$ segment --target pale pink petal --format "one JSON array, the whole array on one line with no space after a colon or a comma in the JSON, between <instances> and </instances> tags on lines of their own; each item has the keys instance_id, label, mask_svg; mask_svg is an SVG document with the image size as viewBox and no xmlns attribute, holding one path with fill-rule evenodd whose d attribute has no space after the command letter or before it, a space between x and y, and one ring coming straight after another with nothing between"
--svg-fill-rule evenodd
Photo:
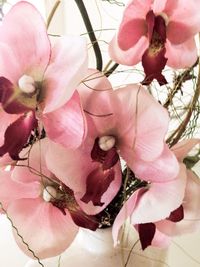
<instances>
[{"instance_id":1,"label":"pale pink petal","mask_svg":"<svg viewBox=\"0 0 200 267\"><path fill-rule=\"evenodd\" d=\"M172 45L167 39L166 46L166 58L168 58L167 65L173 68L187 68L193 65L197 59L197 50L194 38L192 38L187 41L179 45Z\"/></svg>"},{"instance_id":2,"label":"pale pink petal","mask_svg":"<svg viewBox=\"0 0 200 267\"><path fill-rule=\"evenodd\" d=\"M0 173L0 202L3 206L4 209L6 209L8 204L14 200L14 201L18 199L25 198L37 198L40 194L40 189L41 185L37 181L29 183L24 183L20 181L16 181L12 179L12 172L10 171L5 171L1 170Z\"/></svg>"},{"instance_id":3,"label":"pale pink petal","mask_svg":"<svg viewBox=\"0 0 200 267\"><path fill-rule=\"evenodd\" d=\"M84 80L78 88L82 103L84 111L85 112L88 124L89 132L88 134L91 136L95 135L94 139L99 136L104 135L108 133L114 129L116 125L116 118L113 112L113 107L117 104L117 100L115 95L114 95L112 87L108 79L100 72L96 70L89 69L86 76ZM95 128L93 134L91 128Z\"/></svg>"},{"instance_id":4,"label":"pale pink petal","mask_svg":"<svg viewBox=\"0 0 200 267\"><path fill-rule=\"evenodd\" d=\"M127 5L125 10L124 13L123 21L127 22L129 20L135 18L140 18L145 19L146 17L146 15L151 8L152 2L152 0L147 0L143 1L139 0L131 0L133 1L129 1L128 5Z\"/></svg>"},{"instance_id":5,"label":"pale pink petal","mask_svg":"<svg viewBox=\"0 0 200 267\"><path fill-rule=\"evenodd\" d=\"M47 69L44 77L45 81L44 90L44 113L50 112L60 107L68 101L72 96L75 90L85 75L87 70L87 49L85 39L80 37L70 36L68 37L61 37L52 49L51 59L50 64Z\"/></svg>"},{"instance_id":6,"label":"pale pink petal","mask_svg":"<svg viewBox=\"0 0 200 267\"><path fill-rule=\"evenodd\" d=\"M85 135L86 129L86 125L82 108L79 95L76 90L73 95L69 101L61 107L49 113L44 114L41 119L42 119L48 137L55 142L59 143L68 148L76 148L81 145Z\"/></svg>"},{"instance_id":7,"label":"pale pink petal","mask_svg":"<svg viewBox=\"0 0 200 267\"><path fill-rule=\"evenodd\" d=\"M98 164L92 161L89 151L86 151L81 147L75 150L67 149L60 145L51 141L50 140L48 149L46 155L45 155L48 168L54 175L74 191L74 192L82 194L85 192L86 186L86 180L87 176Z\"/></svg>"},{"instance_id":8,"label":"pale pink petal","mask_svg":"<svg viewBox=\"0 0 200 267\"><path fill-rule=\"evenodd\" d=\"M19 68L15 69L19 76L27 73L32 76L36 79L41 79L44 71L49 61L50 55L50 45L46 30L46 26L42 17L35 7L29 3L24 1L21 1L12 7L9 13L4 17L2 25L0 29L0 42L6 43L9 47L11 51L10 55L13 53L15 60L20 67L21 73L22 74L18 73ZM7 65L10 70L8 68L8 76L10 72L12 73L13 64Z\"/></svg>"},{"instance_id":9,"label":"pale pink petal","mask_svg":"<svg viewBox=\"0 0 200 267\"><path fill-rule=\"evenodd\" d=\"M147 29L146 22L144 19L133 18L135 19L130 20L125 23L122 24L119 30L117 38L118 42L119 48L126 51L127 50L134 46L140 39L144 34L144 37L147 33Z\"/></svg>"},{"instance_id":10,"label":"pale pink petal","mask_svg":"<svg viewBox=\"0 0 200 267\"><path fill-rule=\"evenodd\" d=\"M198 0L191 0L189 6L187 0L182 0L178 2L178 3L172 14L171 14L169 23L167 27L167 37L171 42L175 44L179 44L186 41L191 38L197 33L200 31L200 15L197 9L200 5L200 1Z\"/></svg>"},{"instance_id":11,"label":"pale pink petal","mask_svg":"<svg viewBox=\"0 0 200 267\"><path fill-rule=\"evenodd\" d=\"M183 161L183 160L187 155L193 148L195 145L200 144L200 139L199 139L191 138L193 139L189 139L178 142L177 144L172 147L172 150L176 156L179 161Z\"/></svg>"},{"instance_id":12,"label":"pale pink petal","mask_svg":"<svg viewBox=\"0 0 200 267\"><path fill-rule=\"evenodd\" d=\"M25 157L29 156L28 160L23 160L25 161L18 162L18 166L15 167L12 172L12 178L13 180L25 183L31 183L37 181L41 183L42 181L42 176L43 178L47 177L51 177L51 173L50 172L47 168L45 160L45 157L44 157L48 147L48 139L46 138L47 139L43 139L36 143L31 147L31 151L29 147L23 150L20 154L21 157Z\"/></svg>"},{"instance_id":13,"label":"pale pink petal","mask_svg":"<svg viewBox=\"0 0 200 267\"><path fill-rule=\"evenodd\" d=\"M110 43L109 46L109 53L111 58L116 62L123 65L131 66L135 65L140 62L143 54L147 48L148 48L149 44L147 37L143 36L142 36L134 46L129 49L125 51L121 50L118 44L117 36L114 36L114 37Z\"/></svg>"},{"instance_id":14,"label":"pale pink petal","mask_svg":"<svg viewBox=\"0 0 200 267\"><path fill-rule=\"evenodd\" d=\"M171 16L169 15L173 14L174 9L177 7L178 3L178 1L170 0L154 0L153 4L152 9L156 15L160 15L160 14L164 13L168 16Z\"/></svg>"},{"instance_id":15,"label":"pale pink petal","mask_svg":"<svg viewBox=\"0 0 200 267\"><path fill-rule=\"evenodd\" d=\"M134 151L134 157L142 159L146 161L151 161L157 157L161 154L164 146L164 138L167 131L169 119L167 111L163 107L140 85L130 85L123 88L116 90L115 93L118 98L120 102L119 106L114 107L115 111L115 116L117 117L118 121L117 129L118 133L118 146L120 150L121 155L127 160L129 159L129 151Z\"/></svg>"},{"instance_id":16,"label":"pale pink petal","mask_svg":"<svg viewBox=\"0 0 200 267\"><path fill-rule=\"evenodd\" d=\"M2 157L0 159L0 168L4 168L8 165L12 165L13 161L9 155L8 153L6 154Z\"/></svg>"},{"instance_id":17,"label":"pale pink petal","mask_svg":"<svg viewBox=\"0 0 200 267\"><path fill-rule=\"evenodd\" d=\"M171 238L161 232L160 232L157 228L151 245L155 247L164 248L168 248L171 243Z\"/></svg>"},{"instance_id":18,"label":"pale pink petal","mask_svg":"<svg viewBox=\"0 0 200 267\"><path fill-rule=\"evenodd\" d=\"M175 179L179 172L179 164L173 152L172 153L166 145L161 155L153 161L149 162L144 161L137 158L133 158L132 160L128 159L128 166L132 169L136 176L137 177L143 180L155 182L164 182Z\"/></svg>"},{"instance_id":19,"label":"pale pink petal","mask_svg":"<svg viewBox=\"0 0 200 267\"><path fill-rule=\"evenodd\" d=\"M0 43L0 55L1 53L0 62L0 77L4 77L11 81L13 84L17 82L19 78L23 75L23 71L21 67L18 59L16 59L16 55L15 54L8 45L4 43Z\"/></svg>"},{"instance_id":20,"label":"pale pink petal","mask_svg":"<svg viewBox=\"0 0 200 267\"><path fill-rule=\"evenodd\" d=\"M180 171L178 176L175 180L164 183L156 183L154 182L150 184L148 190L142 195L138 201L137 205L132 213L131 218L131 223L134 224L146 223L151 222L155 222L168 217L172 211L178 208L182 203L184 197L186 178L186 174L184 165L181 165Z\"/></svg>"},{"instance_id":21,"label":"pale pink petal","mask_svg":"<svg viewBox=\"0 0 200 267\"><path fill-rule=\"evenodd\" d=\"M187 41L192 38L193 38L194 32L194 31L189 25L187 26L183 23L174 21L170 21L167 27L167 39L170 41L172 45L179 45Z\"/></svg>"},{"instance_id":22,"label":"pale pink petal","mask_svg":"<svg viewBox=\"0 0 200 267\"><path fill-rule=\"evenodd\" d=\"M71 243L75 237L78 230L78 228L73 222L69 214L63 215L61 211L57 208L52 205L53 204L46 203L41 199L22 199L14 202L9 206L7 211L9 216L12 220L14 224L17 228L20 234L24 240L35 253L39 258L45 258L55 256L61 254ZM21 239L14 230L15 238L19 246L25 253L34 258L30 251L28 251L27 246L23 244Z\"/></svg>"},{"instance_id":23,"label":"pale pink petal","mask_svg":"<svg viewBox=\"0 0 200 267\"><path fill-rule=\"evenodd\" d=\"M183 202L184 214L184 219L178 223L174 223L170 221L166 220L158 222L157 225L158 229L164 233L170 236L173 236L182 234L187 233L191 233L195 231L200 229L200 181L199 179L192 171L188 170L187 172L187 176L188 176L186 188L185 195Z\"/></svg>"},{"instance_id":24,"label":"pale pink petal","mask_svg":"<svg viewBox=\"0 0 200 267\"><path fill-rule=\"evenodd\" d=\"M112 234L114 242L115 247L117 244L118 239L119 231L121 227L125 222L129 216L131 216L134 211L135 207L137 203L137 202L140 198L144 192L144 189L138 189L125 203L118 214L114 222L112 229Z\"/></svg>"},{"instance_id":25,"label":"pale pink petal","mask_svg":"<svg viewBox=\"0 0 200 267\"><path fill-rule=\"evenodd\" d=\"M100 114L101 109L99 109L97 104L96 102L98 101L98 97L105 93L105 98L108 97L109 99L111 92L112 94L113 89L111 84L107 77L101 72L95 69L89 69L88 68L87 73L78 88L78 91L81 97L82 103L84 109L89 108L88 112L100 115L102 115L105 113L109 113L111 108L109 104L105 104L103 107L107 110L103 110ZM93 101L90 101L89 97L93 99ZM95 104L92 103L95 102Z\"/></svg>"}]
</instances>

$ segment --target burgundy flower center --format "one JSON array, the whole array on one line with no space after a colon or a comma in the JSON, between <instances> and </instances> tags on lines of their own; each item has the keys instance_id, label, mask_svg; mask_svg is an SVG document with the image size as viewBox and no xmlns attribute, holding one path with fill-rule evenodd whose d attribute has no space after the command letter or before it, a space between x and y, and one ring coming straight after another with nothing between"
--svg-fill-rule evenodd
<instances>
[{"instance_id":1,"label":"burgundy flower center","mask_svg":"<svg viewBox=\"0 0 200 267\"><path fill-rule=\"evenodd\" d=\"M93 216L88 215L83 212L77 203L75 199L73 191L64 184L63 183L57 184L59 183L54 183L48 184L47 182L47 186L43 187L42 196L44 200L45 201L50 203L61 211L63 215L66 215L67 210L75 224L81 227L86 228L92 230L96 230L99 224L96 218Z\"/></svg>"},{"instance_id":2,"label":"burgundy flower center","mask_svg":"<svg viewBox=\"0 0 200 267\"><path fill-rule=\"evenodd\" d=\"M48 185L43 188L42 195L44 201L51 203L56 207L65 215L66 215L65 209L72 209L76 206L76 202L74 196L73 191L66 186L64 185L60 185L56 183L54 183Z\"/></svg>"},{"instance_id":3,"label":"burgundy flower center","mask_svg":"<svg viewBox=\"0 0 200 267\"><path fill-rule=\"evenodd\" d=\"M116 138L113 136L104 136L96 138L91 152L91 156L92 160L98 162L102 164L103 171L104 170L106 170L112 168L117 162L119 158L115 144L116 142Z\"/></svg>"},{"instance_id":4,"label":"burgundy flower center","mask_svg":"<svg viewBox=\"0 0 200 267\"><path fill-rule=\"evenodd\" d=\"M155 16L155 15L152 10L150 11L149 11L146 17L147 25L148 23L149 35L149 43L150 41L149 51L150 55L155 55L159 53L163 48L165 44L166 40L166 22L163 16L161 15Z\"/></svg>"},{"instance_id":5,"label":"burgundy flower center","mask_svg":"<svg viewBox=\"0 0 200 267\"><path fill-rule=\"evenodd\" d=\"M104 136L96 138L91 152L91 156L92 160L100 164L90 172L87 177L86 182L86 191L84 195L81 199L83 202L87 203L92 200L94 206L101 206L105 203L101 201L102 196L107 190L112 182L115 178L115 171L113 167L118 163L119 157L115 144L116 144L116 138L113 136L109 136Z\"/></svg>"},{"instance_id":6,"label":"burgundy flower center","mask_svg":"<svg viewBox=\"0 0 200 267\"><path fill-rule=\"evenodd\" d=\"M166 18L161 14L156 16L152 10L150 10L147 14L146 16L147 30L149 42L149 46L144 53L142 57L142 63L144 70L145 74L145 78L141 84L148 85L155 79L159 82L160 85L166 84L167 82L161 71L164 69L167 62L167 58L165 58L166 48L165 49L166 37L166 23L167 25Z\"/></svg>"}]
</instances>

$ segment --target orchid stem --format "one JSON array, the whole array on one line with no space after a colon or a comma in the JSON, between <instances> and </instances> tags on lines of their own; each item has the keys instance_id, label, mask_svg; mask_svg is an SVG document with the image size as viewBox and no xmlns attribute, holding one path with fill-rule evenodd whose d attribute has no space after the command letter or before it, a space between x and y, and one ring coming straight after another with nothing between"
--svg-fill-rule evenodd
<instances>
[{"instance_id":1,"label":"orchid stem","mask_svg":"<svg viewBox=\"0 0 200 267\"><path fill-rule=\"evenodd\" d=\"M102 71L103 63L101 52L99 45L94 32L92 25L90 20L86 9L84 4L82 0L75 0L76 3L78 7L84 22L86 28L91 42L93 47L96 59L97 69L100 71Z\"/></svg>"},{"instance_id":2,"label":"orchid stem","mask_svg":"<svg viewBox=\"0 0 200 267\"><path fill-rule=\"evenodd\" d=\"M115 63L112 67L105 72L105 76L108 77L114 72L119 65L118 63Z\"/></svg>"}]
</instances>

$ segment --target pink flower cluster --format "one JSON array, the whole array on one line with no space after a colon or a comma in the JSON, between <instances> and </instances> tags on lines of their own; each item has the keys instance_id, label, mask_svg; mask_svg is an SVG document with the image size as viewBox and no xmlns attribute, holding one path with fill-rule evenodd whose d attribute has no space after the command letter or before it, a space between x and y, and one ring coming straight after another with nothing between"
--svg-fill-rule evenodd
<instances>
[{"instance_id":1,"label":"pink flower cluster","mask_svg":"<svg viewBox=\"0 0 200 267\"><path fill-rule=\"evenodd\" d=\"M200 183L197 176L183 164L183 160L194 146L200 142L199 138L180 142L170 149L164 140L168 130L169 118L167 111L149 93L144 85L132 84L113 90L110 82L101 72L87 67L87 50L84 38L71 36L58 38L58 42L53 47L48 37L44 21L36 9L29 3L22 1L15 5L4 18L0 31L0 102L1 106L0 149L1 160L0 179L0 195L1 211L9 216L23 239L14 233L16 241L24 252L33 257L23 241L24 240L40 259L61 254L71 244L77 233L80 226L94 231L100 226L99 215L114 199L125 182L122 173L122 158L127 166L127 173L131 174L129 179L140 181L140 186L131 191L119 210L112 227L114 243L117 244L120 228L128 217L132 225L138 232L143 250L150 245L162 247L168 245L171 237L177 234L189 232L199 227L200 201ZM194 36L200 29L200 13L195 11L195 0L188 5L185 0L174 1L148 0L135 0L130 2L126 9L118 33L110 43L110 54L117 62L131 66L142 60L146 76L143 84L149 84L155 77L161 85L167 81L161 73L166 64L174 68L190 67L197 58Z\"/></svg>"}]
</instances>

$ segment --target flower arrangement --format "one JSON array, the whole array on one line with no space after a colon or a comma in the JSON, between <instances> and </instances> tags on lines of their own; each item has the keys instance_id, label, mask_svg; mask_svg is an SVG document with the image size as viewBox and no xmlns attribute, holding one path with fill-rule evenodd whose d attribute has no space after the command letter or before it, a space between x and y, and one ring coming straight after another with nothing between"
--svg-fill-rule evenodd
<instances>
[{"instance_id":1,"label":"flower arrangement","mask_svg":"<svg viewBox=\"0 0 200 267\"><path fill-rule=\"evenodd\" d=\"M28 255L38 260L59 255L69 247L76 236L80 227L94 231L99 228L112 227L113 245L120 245L120 232L127 219L137 232L143 250L150 246L163 247L169 246L172 236L191 232L200 228L200 181L192 168L200 159L198 119L200 85L199 62L195 37L200 31L200 14L197 8L200 1L193 0L189 3L185 0L174 1L168 0L132 0L124 7L122 19L114 36L110 35L110 40L107 50L111 59L108 65L103 69L102 53L83 1L75 0L84 20L88 35L96 56L96 66L88 68L88 52L86 38L78 36L58 36L54 45L47 32L47 25L37 9L28 2L19 0L3 18L0 30L0 102L1 106L0 129L0 200L1 212L7 216L15 229L14 234L17 244ZM116 88L112 85L112 76L121 72L126 73L126 65L131 69L141 69L140 62L142 63L142 79L137 83L132 82ZM117 1L107 1L107 4L121 4ZM56 10L61 1L57 1L52 12ZM166 66L170 67L166 75Z\"/></svg>"}]
</instances>

